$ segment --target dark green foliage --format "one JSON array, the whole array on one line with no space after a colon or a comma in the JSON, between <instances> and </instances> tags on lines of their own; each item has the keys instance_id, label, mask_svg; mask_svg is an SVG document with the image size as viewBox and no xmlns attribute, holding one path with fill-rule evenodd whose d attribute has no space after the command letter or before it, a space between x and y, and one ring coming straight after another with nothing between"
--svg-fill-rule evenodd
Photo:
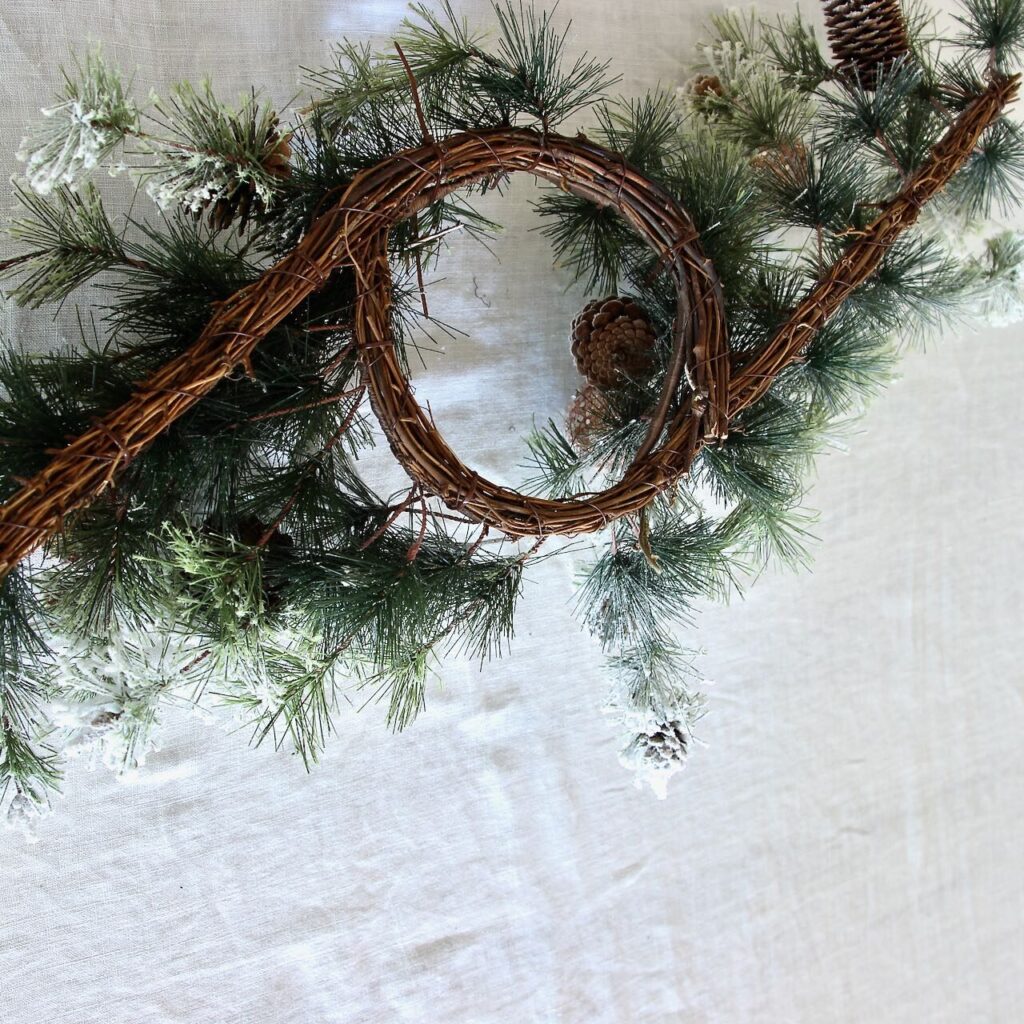
<instances>
[{"instance_id":1,"label":"dark green foliage","mask_svg":"<svg viewBox=\"0 0 1024 1024\"><path fill-rule=\"evenodd\" d=\"M212 314L214 304L224 300L257 277L260 269L250 257L248 248L191 218L179 213L163 218L159 224L133 223L136 238L127 249L135 262L106 285L112 299L106 313L111 339L133 352L145 369L160 365L194 340Z\"/></svg>"},{"instance_id":2,"label":"dark green foliage","mask_svg":"<svg viewBox=\"0 0 1024 1024\"><path fill-rule=\"evenodd\" d=\"M585 489L586 465L581 453L577 451L555 422L550 420L543 428L536 429L525 439L530 453L529 468L536 471L536 475L528 479L523 485L525 490L553 498L564 499L580 493Z\"/></svg>"},{"instance_id":3,"label":"dark green foliage","mask_svg":"<svg viewBox=\"0 0 1024 1024\"><path fill-rule=\"evenodd\" d=\"M601 143L613 152L620 154L628 165L655 179L663 177L667 169L667 160L681 127L681 115L673 97L666 93L649 93L637 100L626 100L598 105L594 111L600 130L598 137Z\"/></svg>"},{"instance_id":4,"label":"dark green foliage","mask_svg":"<svg viewBox=\"0 0 1024 1024\"><path fill-rule=\"evenodd\" d=\"M776 82L764 75L752 75L741 80L742 91L733 97L728 107L728 116L722 118L721 129L723 137L733 140L749 149L773 148L793 144L805 133L813 117L813 110L804 93L793 90L780 90Z\"/></svg>"},{"instance_id":5,"label":"dark green foliage","mask_svg":"<svg viewBox=\"0 0 1024 1024\"><path fill-rule=\"evenodd\" d=\"M933 146L938 140L948 124L940 106L933 105L928 98L910 98L897 120L883 134L886 156L894 161L901 175L907 176L917 169L927 158Z\"/></svg>"},{"instance_id":6,"label":"dark green foliage","mask_svg":"<svg viewBox=\"0 0 1024 1024\"><path fill-rule=\"evenodd\" d=\"M685 206L700 234L701 245L715 264L726 294L732 294L735 287L742 288L744 281L760 258L760 246L765 240L771 225L759 196L755 171L751 164L750 155L738 145L715 136L705 129L695 126L691 132L681 138L667 183L675 194L684 198Z\"/></svg>"},{"instance_id":7,"label":"dark green foliage","mask_svg":"<svg viewBox=\"0 0 1024 1024\"><path fill-rule=\"evenodd\" d=\"M587 289L613 293L624 278L644 276L631 268L650 265L650 253L616 211L607 207L599 207L583 198L567 193L557 192L543 197L535 206L546 222L543 231L552 243L558 261L584 281ZM595 133L597 140L623 157L624 162L657 180L667 180L673 172L670 164L675 152L680 120L669 97L664 94L649 94L638 100L604 104L595 109L600 131Z\"/></svg>"},{"instance_id":8,"label":"dark green foliage","mask_svg":"<svg viewBox=\"0 0 1024 1024\"><path fill-rule=\"evenodd\" d=\"M496 3L493 8L500 26L499 63L487 62L475 81L492 96L510 123L519 112L536 118L544 130L566 119L583 107L589 104L612 83L607 74L610 62L599 62L582 55L569 67L564 66L562 57L569 24L560 32L553 26L551 14L507 0L504 4Z\"/></svg>"},{"instance_id":9,"label":"dark green foliage","mask_svg":"<svg viewBox=\"0 0 1024 1024\"><path fill-rule=\"evenodd\" d=\"M410 557L417 535L395 527L369 543L366 537L305 560L288 553L281 581L294 608L300 608L322 635L325 650L355 648L371 663L386 665L425 645L429 647L476 622L487 627L473 634L474 652L482 656L496 651L509 636L511 605L519 585L521 562L480 553L467 559L465 546L442 534L431 534Z\"/></svg>"},{"instance_id":10,"label":"dark green foliage","mask_svg":"<svg viewBox=\"0 0 1024 1024\"><path fill-rule=\"evenodd\" d=\"M1004 216L1018 205L1024 188L1024 136L1018 124L1002 119L986 131L968 162L949 184L948 198L963 216L970 219L987 217L994 209Z\"/></svg>"},{"instance_id":11,"label":"dark green foliage","mask_svg":"<svg viewBox=\"0 0 1024 1024\"><path fill-rule=\"evenodd\" d=\"M762 185L764 196L773 215L781 222L809 228L823 228L834 232L846 229L854 221L856 207L867 192L864 167L855 149L841 146L819 147L812 141L810 145L784 151L762 163Z\"/></svg>"},{"instance_id":12,"label":"dark green foliage","mask_svg":"<svg viewBox=\"0 0 1024 1024\"><path fill-rule=\"evenodd\" d=\"M15 478L26 478L33 475L47 462L47 450L62 447L68 439L84 431L95 408L90 400L90 394L98 394L100 400L113 398L121 393L111 376L109 364L95 356L66 354L34 355L8 349L0 353L0 471L4 493L9 493L16 488Z\"/></svg>"},{"instance_id":13,"label":"dark green foliage","mask_svg":"<svg viewBox=\"0 0 1024 1024\"><path fill-rule=\"evenodd\" d=\"M855 311L844 308L814 335L801 360L789 369L779 383L780 390L810 404L812 408L828 416L835 416L849 411L881 389L892 378L895 356L891 344L881 336L871 323Z\"/></svg>"},{"instance_id":14,"label":"dark green foliage","mask_svg":"<svg viewBox=\"0 0 1024 1024\"><path fill-rule=\"evenodd\" d=\"M582 281L588 291L614 293L626 268L646 250L615 210L607 207L599 207L580 197L560 192L544 196L535 206L541 216L549 219L543 230L551 242L559 264L567 268Z\"/></svg>"},{"instance_id":15,"label":"dark green foliage","mask_svg":"<svg viewBox=\"0 0 1024 1024\"><path fill-rule=\"evenodd\" d=\"M692 518L663 506L650 513L650 524L616 526L613 541L597 561L586 570L579 593L580 612L587 625L605 646L647 644L660 636L664 627L672 622L689 621L696 598L725 595L731 586L733 565L728 553L738 540L732 518L718 525L701 516Z\"/></svg>"},{"instance_id":16,"label":"dark green foliage","mask_svg":"<svg viewBox=\"0 0 1024 1024\"><path fill-rule=\"evenodd\" d=\"M766 257L753 271L743 290L737 296L730 313L730 348L739 353L755 350L763 345L777 328L789 318L812 281L812 276L804 269L770 261Z\"/></svg>"},{"instance_id":17,"label":"dark green foliage","mask_svg":"<svg viewBox=\"0 0 1024 1024\"><path fill-rule=\"evenodd\" d=\"M25 246L29 251L11 262L11 268L23 278L10 294L17 302L34 308L62 299L94 276L128 261L125 248L106 215L96 188L89 183L81 193L62 186L54 190L51 197L39 196L15 183L15 193L26 214L12 220L9 229L10 236Z\"/></svg>"},{"instance_id":18,"label":"dark green foliage","mask_svg":"<svg viewBox=\"0 0 1024 1024\"><path fill-rule=\"evenodd\" d=\"M963 39L966 45L987 55L993 66L1001 71L1011 71L1019 66L1024 45L1024 4L1019 0L963 0L965 14L956 18L966 28Z\"/></svg>"},{"instance_id":19,"label":"dark green foliage","mask_svg":"<svg viewBox=\"0 0 1024 1024\"><path fill-rule=\"evenodd\" d=\"M39 735L44 728L40 706L46 695L46 684L35 669L37 658L45 655L46 647L33 622L38 613L35 594L20 570L14 570L0 585L0 798L13 785L15 792L36 803L46 801L46 790L56 787L60 776L54 751L45 746Z\"/></svg>"},{"instance_id":20,"label":"dark green foliage","mask_svg":"<svg viewBox=\"0 0 1024 1024\"><path fill-rule=\"evenodd\" d=\"M812 28L804 22L799 12L790 18L780 17L775 24L765 26L763 38L765 46L773 58L784 80L805 92L812 92L835 75L832 63L824 54Z\"/></svg>"},{"instance_id":21,"label":"dark green foliage","mask_svg":"<svg viewBox=\"0 0 1024 1024\"><path fill-rule=\"evenodd\" d=\"M873 144L890 133L904 116L907 102L921 88L922 70L912 61L905 59L878 71L874 89L865 88L858 80L844 81L841 89L826 94L826 126L836 144L848 146L857 143Z\"/></svg>"},{"instance_id":22,"label":"dark green foliage","mask_svg":"<svg viewBox=\"0 0 1024 1024\"><path fill-rule=\"evenodd\" d=\"M972 295L974 283L972 274L953 258L934 240L917 235L909 235L901 238L888 249L877 271L848 301L851 309L866 315L882 333L898 332L905 340L918 340L937 327L961 314Z\"/></svg>"},{"instance_id":23,"label":"dark green foliage","mask_svg":"<svg viewBox=\"0 0 1024 1024\"><path fill-rule=\"evenodd\" d=\"M736 521L745 533L744 543L762 560L773 558L789 565L800 565L808 560L806 548L808 515L800 510L804 492L804 480L812 458L824 444L823 427L826 421L821 409L770 394L742 413L732 424L728 438L718 447L706 447L702 451L696 473L698 479L711 490L717 500L735 508Z\"/></svg>"},{"instance_id":24,"label":"dark green foliage","mask_svg":"<svg viewBox=\"0 0 1024 1024\"><path fill-rule=\"evenodd\" d=\"M69 632L87 636L101 634L108 630L135 626L145 628L162 589L154 574L152 560L159 550L153 532L153 510L144 506L129 507L115 491L108 499L97 502L77 518L73 529L65 531L57 548L63 563L46 584L54 607L50 613L60 617Z\"/></svg>"},{"instance_id":25,"label":"dark green foliage","mask_svg":"<svg viewBox=\"0 0 1024 1024\"><path fill-rule=\"evenodd\" d=\"M508 0L493 6L499 29L496 47L487 53L446 2L437 15L421 4L411 8L420 21L407 20L398 42L420 89L424 113L434 128L449 129L532 123L546 131L594 101L614 81L607 78L607 65L582 55L570 65L563 59L567 29L557 31L550 15ZM310 72L309 79L324 95L317 105L330 114L328 124L335 130L354 131L369 143L368 156L375 143L390 152L423 139L407 137L418 132L405 65L397 54L380 60L367 48L345 43L335 48L336 64L332 68ZM400 133L388 139L387 131Z\"/></svg>"}]
</instances>

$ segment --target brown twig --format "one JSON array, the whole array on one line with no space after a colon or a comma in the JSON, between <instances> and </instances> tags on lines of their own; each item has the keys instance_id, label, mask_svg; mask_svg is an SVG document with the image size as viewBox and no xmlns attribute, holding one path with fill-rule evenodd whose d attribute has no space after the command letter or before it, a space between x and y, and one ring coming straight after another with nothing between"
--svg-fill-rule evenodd
<instances>
[{"instance_id":1,"label":"brown twig","mask_svg":"<svg viewBox=\"0 0 1024 1024\"><path fill-rule=\"evenodd\" d=\"M367 538L360 545L358 550L365 550L371 546L385 534L401 515L405 511L419 498L419 484L414 484L410 489L406 498L398 505L393 507L392 512L382 524Z\"/></svg>"},{"instance_id":2,"label":"brown twig","mask_svg":"<svg viewBox=\"0 0 1024 1024\"><path fill-rule=\"evenodd\" d=\"M420 100L418 84L408 61L400 44L395 40L394 45L405 70L409 83L415 109L424 143L433 145L434 139L429 129Z\"/></svg>"},{"instance_id":3,"label":"brown twig","mask_svg":"<svg viewBox=\"0 0 1024 1024\"><path fill-rule=\"evenodd\" d=\"M365 389L361 385L346 390L334 395L327 396L315 401L282 409L270 411L249 417L245 422L259 422L292 414L298 412L331 404L335 404ZM235 424L232 429L236 428L240 424Z\"/></svg>"}]
</instances>

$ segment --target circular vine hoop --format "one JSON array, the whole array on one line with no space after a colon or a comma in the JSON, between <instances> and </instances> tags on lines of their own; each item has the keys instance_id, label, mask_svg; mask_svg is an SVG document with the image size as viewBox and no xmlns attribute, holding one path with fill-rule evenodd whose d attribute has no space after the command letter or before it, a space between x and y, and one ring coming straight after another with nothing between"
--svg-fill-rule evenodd
<instances>
[{"instance_id":1,"label":"circular vine hoop","mask_svg":"<svg viewBox=\"0 0 1024 1024\"><path fill-rule=\"evenodd\" d=\"M355 334L373 407L396 457L420 488L473 519L513 536L586 533L598 530L619 517L640 510L688 470L700 440L725 437L728 402L728 353L723 293L711 261L703 253L691 218L665 190L626 164L622 158L582 138L571 139L512 128L456 135L405 158L384 163L341 222L347 260L357 272ZM569 500L552 500L522 494L484 478L461 461L416 399L397 353L390 327L390 277L386 240L391 227L452 191L472 182L516 171L528 172L597 204L616 209L654 251L676 283L677 295L673 356L643 444L617 485Z\"/></svg>"}]
</instances>

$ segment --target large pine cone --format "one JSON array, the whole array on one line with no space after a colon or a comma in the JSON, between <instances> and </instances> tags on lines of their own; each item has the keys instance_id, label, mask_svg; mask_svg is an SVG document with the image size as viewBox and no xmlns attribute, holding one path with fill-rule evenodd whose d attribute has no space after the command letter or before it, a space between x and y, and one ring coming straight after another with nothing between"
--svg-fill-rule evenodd
<instances>
[{"instance_id":1,"label":"large pine cone","mask_svg":"<svg viewBox=\"0 0 1024 1024\"><path fill-rule=\"evenodd\" d=\"M576 317L572 326L572 350L579 372L598 388L608 388L623 384L625 378L642 378L653 368L653 353L656 337L650 318L634 301L626 297L610 297L589 302Z\"/></svg>"},{"instance_id":2,"label":"large pine cone","mask_svg":"<svg viewBox=\"0 0 1024 1024\"><path fill-rule=\"evenodd\" d=\"M904 17L898 0L828 0L825 4L825 18L829 42L840 71L852 78L854 74L864 89L872 89L876 87L880 70L887 69L909 52L909 44Z\"/></svg>"}]
</instances>

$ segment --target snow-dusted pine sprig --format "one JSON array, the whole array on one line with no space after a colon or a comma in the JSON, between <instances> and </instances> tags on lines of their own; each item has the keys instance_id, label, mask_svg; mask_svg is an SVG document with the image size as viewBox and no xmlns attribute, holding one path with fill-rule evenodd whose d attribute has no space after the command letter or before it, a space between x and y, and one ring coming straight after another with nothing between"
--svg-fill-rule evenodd
<instances>
[{"instance_id":1,"label":"snow-dusted pine sprig","mask_svg":"<svg viewBox=\"0 0 1024 1024\"><path fill-rule=\"evenodd\" d=\"M773 60L771 50L763 41L762 27L753 13L745 15L732 12L711 19L718 38L699 46L701 59L697 77L676 92L684 110L695 113L715 124L722 137L758 149L794 143L809 126L817 109L816 99L793 75L785 73Z\"/></svg>"},{"instance_id":2,"label":"snow-dusted pine sprig","mask_svg":"<svg viewBox=\"0 0 1024 1024\"><path fill-rule=\"evenodd\" d=\"M26 179L32 191L46 197L56 189L77 190L84 178L128 138L135 144L125 158L136 158L130 172L146 182L147 191L163 210L178 206L196 215L208 209L216 227L226 228L238 213L243 226L250 213L268 209L283 180L290 176L290 133L280 129L277 113L262 104L254 90L234 108L218 101L208 80L198 90L185 82L173 87L167 100L151 93L145 114L128 94L120 72L106 63L99 50L94 50L71 71L63 70L64 86L35 132L24 140L17 156L26 162ZM110 163L112 175L125 168L125 162Z\"/></svg>"},{"instance_id":3,"label":"snow-dusted pine sprig","mask_svg":"<svg viewBox=\"0 0 1024 1024\"><path fill-rule=\"evenodd\" d=\"M156 165L139 172L147 181L146 190L162 210L177 206L197 215L209 208L218 227L225 227L238 210L244 223L252 206L258 211L269 209L284 179L290 175L290 134L280 131L277 113L260 104L255 90L234 110L215 98L208 79L197 90L185 82L174 87L168 100L155 99L154 108L169 138L146 135L142 140L144 149L158 159Z\"/></svg>"},{"instance_id":4,"label":"snow-dusted pine sprig","mask_svg":"<svg viewBox=\"0 0 1024 1024\"><path fill-rule=\"evenodd\" d=\"M1024 321L1024 232L1006 231L986 240L985 253L976 261L982 284L980 311L986 322L994 326L1006 326Z\"/></svg>"},{"instance_id":5,"label":"snow-dusted pine sprig","mask_svg":"<svg viewBox=\"0 0 1024 1024\"><path fill-rule=\"evenodd\" d=\"M659 799L665 799L670 779L685 767L694 739L694 725L706 712L706 697L697 688L699 677L688 654L667 640L664 644L628 648L610 660L616 678L603 710L619 731L622 744L618 755L622 766L634 772L634 782L637 788L648 785Z\"/></svg>"},{"instance_id":6,"label":"snow-dusted pine sprig","mask_svg":"<svg viewBox=\"0 0 1024 1024\"><path fill-rule=\"evenodd\" d=\"M170 701L186 702L191 681L184 671L195 658L196 642L163 631L139 631L130 634L114 631L101 638L64 637L52 643L50 671L56 695L51 703L50 719L64 734L63 750L70 754L87 752L119 775L141 767L150 751L157 749L158 710Z\"/></svg>"},{"instance_id":7,"label":"snow-dusted pine sprig","mask_svg":"<svg viewBox=\"0 0 1024 1024\"><path fill-rule=\"evenodd\" d=\"M42 109L44 118L34 134L23 139L16 156L27 164L25 175L32 189L40 195L47 195L57 186L65 185L73 188L83 175L112 153L127 135L138 131L140 112L134 100L128 95L119 70L106 64L98 48L87 55L83 64L76 61L77 75L73 76L63 69L64 85L54 105Z\"/></svg>"}]
</instances>

